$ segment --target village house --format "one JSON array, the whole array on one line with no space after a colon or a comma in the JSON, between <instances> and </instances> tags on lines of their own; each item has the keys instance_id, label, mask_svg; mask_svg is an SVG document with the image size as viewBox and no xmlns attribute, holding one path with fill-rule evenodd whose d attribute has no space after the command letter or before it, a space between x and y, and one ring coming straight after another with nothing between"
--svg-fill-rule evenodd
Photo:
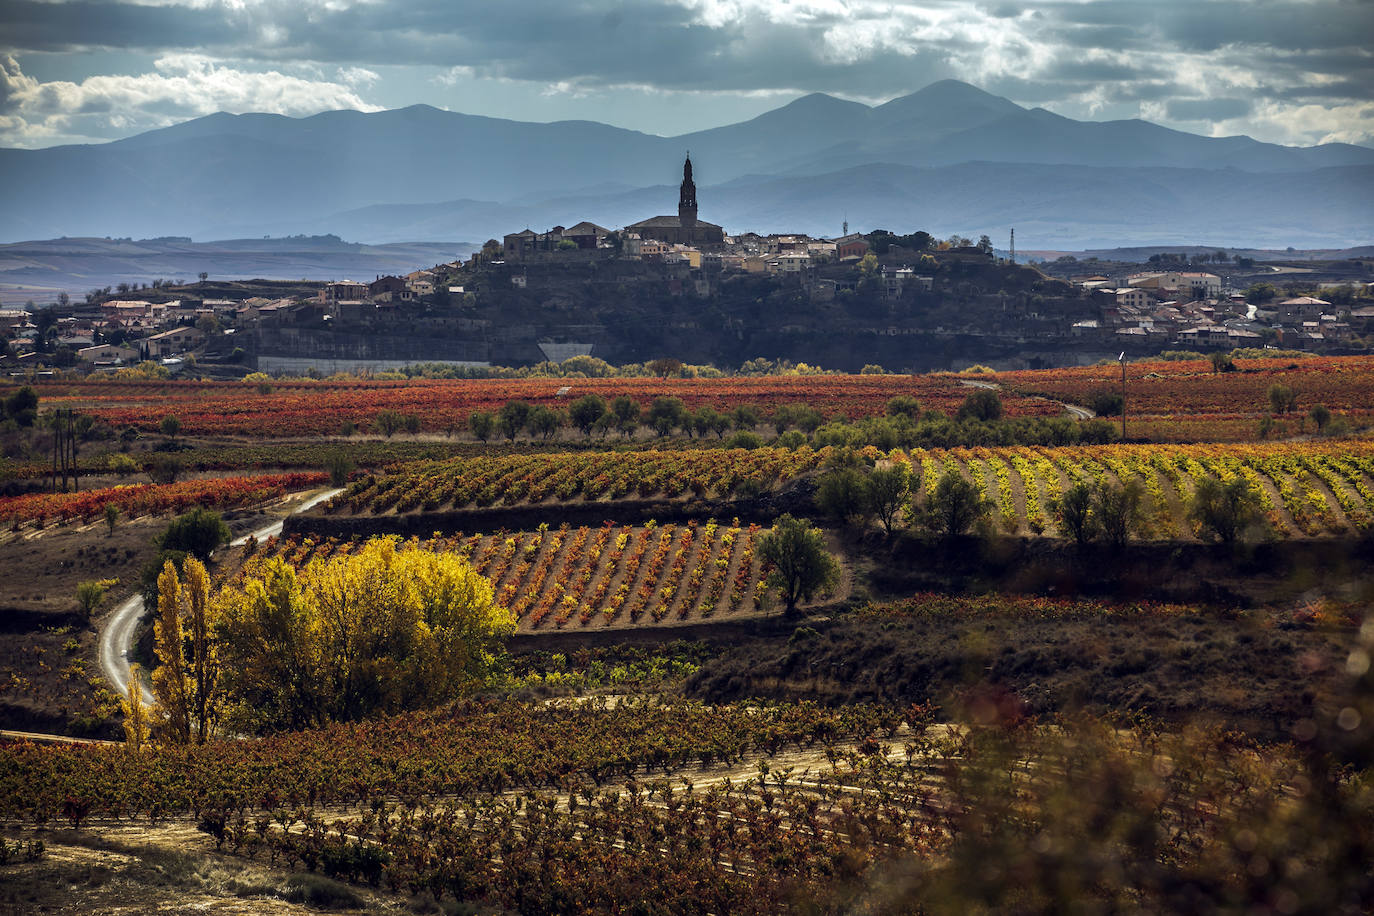
<instances>
[{"instance_id":1,"label":"village house","mask_svg":"<svg viewBox=\"0 0 1374 916\"><path fill-rule=\"evenodd\" d=\"M834 240L836 258L842 261L860 259L869 252L869 245L866 239L862 234L853 233Z\"/></svg>"},{"instance_id":2,"label":"village house","mask_svg":"<svg viewBox=\"0 0 1374 916\"><path fill-rule=\"evenodd\" d=\"M108 363L117 364L138 362L140 355L139 351L130 347L110 344L99 344L77 350L77 357L80 362L90 364Z\"/></svg>"},{"instance_id":3,"label":"village house","mask_svg":"<svg viewBox=\"0 0 1374 916\"><path fill-rule=\"evenodd\" d=\"M320 291L318 301L328 308L332 308L338 301L368 299L368 285L351 281L334 281L324 285Z\"/></svg>"},{"instance_id":4,"label":"village house","mask_svg":"<svg viewBox=\"0 0 1374 916\"><path fill-rule=\"evenodd\" d=\"M186 352L199 346L205 342L206 336L204 332L194 327L179 327L150 336L144 342L150 357L163 358Z\"/></svg>"}]
</instances>

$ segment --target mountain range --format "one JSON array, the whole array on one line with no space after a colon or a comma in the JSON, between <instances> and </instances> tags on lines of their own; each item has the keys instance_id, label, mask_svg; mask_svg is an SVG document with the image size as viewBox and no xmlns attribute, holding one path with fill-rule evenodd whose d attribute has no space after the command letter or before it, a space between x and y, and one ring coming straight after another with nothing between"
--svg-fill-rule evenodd
<instances>
[{"instance_id":1,"label":"mountain range","mask_svg":"<svg viewBox=\"0 0 1374 916\"><path fill-rule=\"evenodd\" d=\"M1026 247L1059 248L1179 242L1245 246L1345 247L1374 239L1374 149L1346 144L1288 148L1243 137L1207 138L1140 121L1078 121L1020 105L957 81L943 81L875 107L816 93L742 123L666 138L587 121L531 123L461 114L423 106L372 113L339 110L302 118L263 114L216 114L106 144L0 151L0 241L67 236L192 236L200 239L331 233L366 243L498 237L507 232L591 220L611 228L674 209L683 154L691 150L702 217L733 231L798 231L837 236L845 219L855 228L991 236L1001 246L1012 226Z\"/></svg>"}]
</instances>

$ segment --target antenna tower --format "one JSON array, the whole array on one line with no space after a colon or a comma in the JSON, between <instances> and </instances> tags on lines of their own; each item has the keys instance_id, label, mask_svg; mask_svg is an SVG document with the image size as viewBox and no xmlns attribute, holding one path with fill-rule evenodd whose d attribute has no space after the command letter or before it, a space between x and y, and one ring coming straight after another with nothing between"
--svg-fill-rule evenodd
<instances>
[{"instance_id":1,"label":"antenna tower","mask_svg":"<svg viewBox=\"0 0 1374 916\"><path fill-rule=\"evenodd\" d=\"M1015 236L1014 227L1010 231L1010 241L1009 260L1013 265L1015 262Z\"/></svg>"}]
</instances>

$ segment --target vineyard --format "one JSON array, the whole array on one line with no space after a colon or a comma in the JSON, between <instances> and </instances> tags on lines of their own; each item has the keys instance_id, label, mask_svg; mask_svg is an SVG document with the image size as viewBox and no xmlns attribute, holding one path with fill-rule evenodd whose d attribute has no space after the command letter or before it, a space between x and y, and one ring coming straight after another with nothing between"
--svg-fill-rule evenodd
<instances>
[{"instance_id":1,"label":"vineyard","mask_svg":"<svg viewBox=\"0 0 1374 916\"><path fill-rule=\"evenodd\" d=\"M723 525L712 519L701 523L694 520L682 525L619 526L609 522L598 528L564 526L528 532L432 538L422 543L410 542L411 548L451 552L466 560L494 584L497 602L515 613L519 629L605 627L671 622L692 622L757 614L767 608L764 566L755 552L763 530L757 525ZM350 553L361 541L328 538L273 540L263 548L295 565Z\"/></svg>"},{"instance_id":2,"label":"vineyard","mask_svg":"<svg viewBox=\"0 0 1374 916\"><path fill-rule=\"evenodd\" d=\"M635 497L728 494L746 484L762 490L816 467L830 451L763 449L562 453L463 458L407 465L386 475L361 479L331 501L329 509L372 513L421 511L530 502L582 500L616 500Z\"/></svg>"},{"instance_id":3,"label":"vineyard","mask_svg":"<svg viewBox=\"0 0 1374 916\"><path fill-rule=\"evenodd\" d=\"M1360 533L1374 525L1374 445L1361 441L1311 444L1159 446L1112 445L1065 448L955 449L944 451L893 451L886 460L910 467L916 489L929 495L941 473L953 469L972 480L992 506L996 524L1006 533L1055 533L1054 507L1066 489L1081 481L1090 484L1137 480L1144 486L1148 537L1160 539L1193 537L1185 509L1199 481L1210 478L1224 482L1240 476L1253 487L1270 530L1280 538Z\"/></svg>"},{"instance_id":4,"label":"vineyard","mask_svg":"<svg viewBox=\"0 0 1374 916\"><path fill-rule=\"evenodd\" d=\"M1238 371L1216 373L1208 360L1133 362L1127 368L1128 434L1161 442L1195 442L1257 439L1259 421L1270 409L1268 391L1271 385L1281 384L1296 391L1299 408L1291 415L1280 418L1290 433L1315 429L1304 415L1318 404L1362 427L1374 421L1374 356L1285 359L1237 359ZM997 380L1007 392L1042 395L1064 402L1090 406L1095 394L1122 392L1121 368L1114 362L1110 365L998 373Z\"/></svg>"},{"instance_id":5,"label":"vineyard","mask_svg":"<svg viewBox=\"0 0 1374 916\"><path fill-rule=\"evenodd\" d=\"M170 484L135 484L68 493L40 493L0 498L0 517L15 526L28 522L44 523L49 520L89 522L99 517L112 505L126 518L179 513L197 506L224 509L254 504L281 497L290 492L319 486L328 480L328 475L321 472L296 473L230 477L186 481Z\"/></svg>"},{"instance_id":6,"label":"vineyard","mask_svg":"<svg viewBox=\"0 0 1374 916\"><path fill-rule=\"evenodd\" d=\"M686 702L540 705L479 699L448 710L249 741L220 742L176 751L20 744L0 745L0 816L30 824L119 825L191 815L216 851L378 888L534 913L633 912L652 899L655 912L851 912L885 900L884 912L907 912L914 901L943 912L967 912L979 905L1057 912L1093 899L1109 910L1147 903L1157 911L1213 910L1230 900L1282 893L1332 911L1371 892L1360 855L1372 837L1359 815L1369 790L1314 766L1287 747L1251 747L1234 735L1204 730L1175 736L1081 721L1041 730L991 706L974 725L936 725L930 707L825 709L806 704L700 706ZM1254 868L1256 858L1284 864L1279 873Z\"/></svg>"},{"instance_id":7,"label":"vineyard","mask_svg":"<svg viewBox=\"0 0 1374 916\"><path fill-rule=\"evenodd\" d=\"M993 506L996 526L1006 534L1058 534L1054 507L1072 485L1138 480L1145 489L1149 538L1191 538L1186 508L1198 481L1209 478L1225 482L1240 476L1253 486L1270 530L1282 538L1359 533L1374 526L1374 444L1361 439L1306 443L979 448L883 452L871 447L861 452L868 460L908 466L917 502L930 494L942 473L952 469L972 480ZM726 495L746 484L762 489L824 467L834 449L639 452L631 462L621 453L577 453L455 459L402 466L392 474L358 480L330 503L329 512L399 513L502 504L619 499L636 496Z\"/></svg>"},{"instance_id":8,"label":"vineyard","mask_svg":"<svg viewBox=\"0 0 1374 916\"><path fill-rule=\"evenodd\" d=\"M969 393L955 374L916 376L823 376L699 379L640 379L415 380L404 382L349 380L275 382L268 394L242 382L143 381L93 380L37 385L40 398L45 406L72 407L113 425L155 432L166 415L175 415L187 435L279 438L336 436L346 421L366 431L383 408L417 416L423 433L447 433L464 427L473 411L497 411L509 401L519 400L561 407L584 394L597 394L608 400L624 395L646 409L656 397L678 397L692 411L705 405L726 412L743 405L754 405L769 413L784 405L806 405L828 417L842 414L852 419L882 414L889 399L898 396L916 397L922 408L953 414ZM1011 416L1054 416L1063 412L1058 406L1040 399L1008 394L1003 407ZM563 398L556 394L565 386L571 389Z\"/></svg>"}]
</instances>

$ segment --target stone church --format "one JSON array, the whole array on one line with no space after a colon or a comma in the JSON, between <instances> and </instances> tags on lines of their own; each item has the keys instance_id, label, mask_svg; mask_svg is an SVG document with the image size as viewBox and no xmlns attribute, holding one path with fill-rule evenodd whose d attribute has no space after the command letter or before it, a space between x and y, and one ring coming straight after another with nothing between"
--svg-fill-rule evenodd
<instances>
[{"instance_id":1,"label":"stone church","mask_svg":"<svg viewBox=\"0 0 1374 916\"><path fill-rule=\"evenodd\" d=\"M658 216L626 226L625 232L638 234L641 239L661 241L670 244L682 244L697 247L719 245L724 243L724 232L721 226L699 220L695 186L692 175L692 164L689 155L685 161L677 216Z\"/></svg>"}]
</instances>

